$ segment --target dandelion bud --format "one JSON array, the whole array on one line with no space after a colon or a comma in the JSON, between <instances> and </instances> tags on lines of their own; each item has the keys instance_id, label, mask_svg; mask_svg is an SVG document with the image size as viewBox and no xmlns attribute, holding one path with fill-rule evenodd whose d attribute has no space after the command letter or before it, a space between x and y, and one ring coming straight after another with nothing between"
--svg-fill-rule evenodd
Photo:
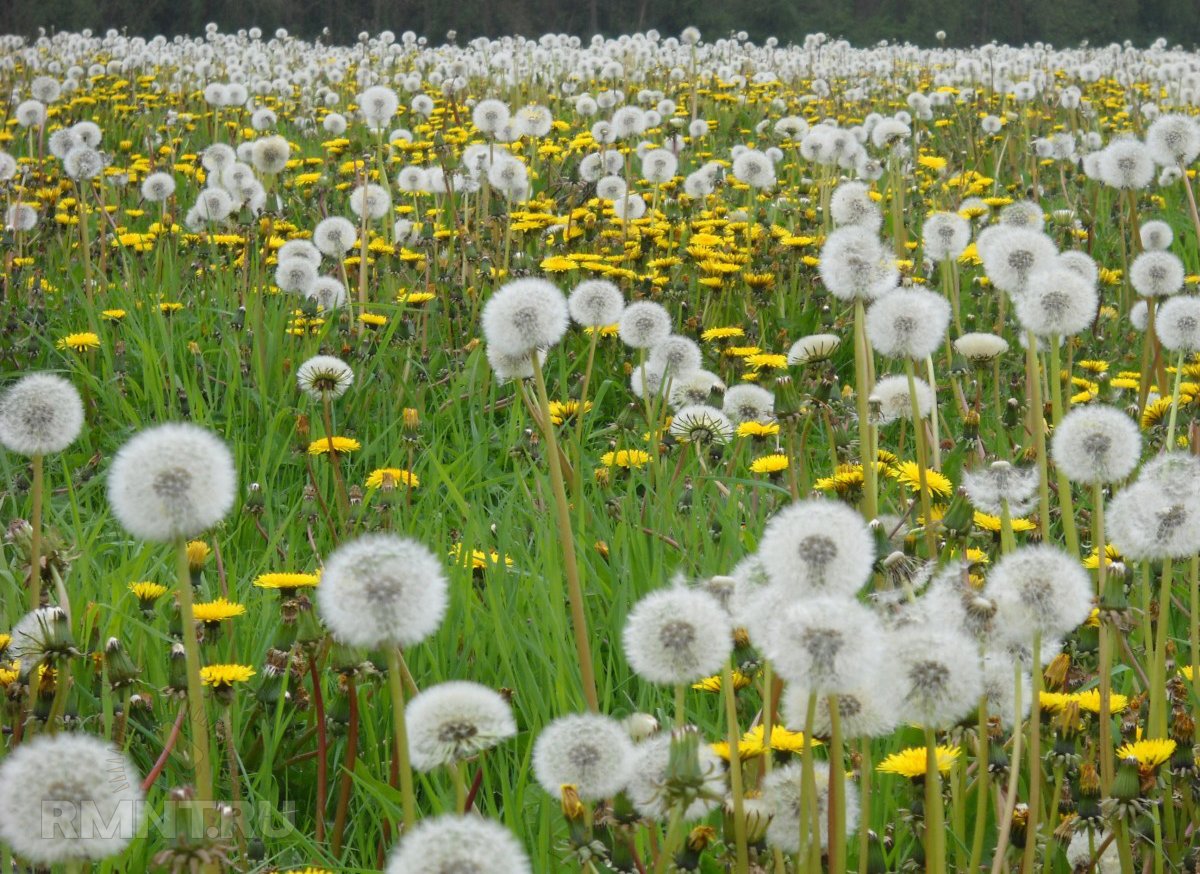
<instances>
[{"instance_id":1,"label":"dandelion bud","mask_svg":"<svg viewBox=\"0 0 1200 874\"><path fill-rule=\"evenodd\" d=\"M418 410L414 408L404 408L402 412L402 424L404 429L411 432L417 430L420 426L420 415Z\"/></svg>"},{"instance_id":2,"label":"dandelion bud","mask_svg":"<svg viewBox=\"0 0 1200 874\"><path fill-rule=\"evenodd\" d=\"M572 823L581 821L587 809L579 797L577 787L568 784L561 787L561 808L565 818Z\"/></svg>"},{"instance_id":3,"label":"dandelion bud","mask_svg":"<svg viewBox=\"0 0 1200 874\"><path fill-rule=\"evenodd\" d=\"M1117 773L1110 789L1109 798L1121 802L1127 802L1138 798L1141 794L1141 781L1138 769L1138 760L1133 757L1128 757L1120 761Z\"/></svg>"},{"instance_id":4,"label":"dandelion bud","mask_svg":"<svg viewBox=\"0 0 1200 874\"><path fill-rule=\"evenodd\" d=\"M1015 398L1010 397L1006 402L1004 410L1002 412L1002 418L1005 428L1011 428L1015 427L1018 421L1021 407L1020 402Z\"/></svg>"},{"instance_id":5,"label":"dandelion bud","mask_svg":"<svg viewBox=\"0 0 1200 874\"><path fill-rule=\"evenodd\" d=\"M120 689L130 685L134 682L140 672L123 648L119 640L115 637L109 639L106 645L104 656L109 683L112 689Z\"/></svg>"},{"instance_id":6,"label":"dandelion bud","mask_svg":"<svg viewBox=\"0 0 1200 874\"><path fill-rule=\"evenodd\" d=\"M186 661L186 654L182 644L178 643L172 645L168 667L168 681L163 693L171 697L182 697L186 695L188 684Z\"/></svg>"},{"instance_id":7,"label":"dandelion bud","mask_svg":"<svg viewBox=\"0 0 1200 874\"><path fill-rule=\"evenodd\" d=\"M716 831L712 826L702 825L692 829L681 848L674 858L677 869L681 871L693 871L699 868L702 854L716 838Z\"/></svg>"},{"instance_id":8,"label":"dandelion bud","mask_svg":"<svg viewBox=\"0 0 1200 874\"><path fill-rule=\"evenodd\" d=\"M630 737L635 743L643 741L659 731L659 721L651 714L640 712L636 712L626 717L623 723Z\"/></svg>"}]
</instances>

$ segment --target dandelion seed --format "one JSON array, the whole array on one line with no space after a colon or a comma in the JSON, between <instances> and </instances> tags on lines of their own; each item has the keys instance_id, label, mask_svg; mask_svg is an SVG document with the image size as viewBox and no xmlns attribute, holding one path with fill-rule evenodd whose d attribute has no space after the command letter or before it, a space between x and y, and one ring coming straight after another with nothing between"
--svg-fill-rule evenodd
<instances>
[{"instance_id":1,"label":"dandelion seed","mask_svg":"<svg viewBox=\"0 0 1200 874\"><path fill-rule=\"evenodd\" d=\"M595 714L577 714L557 718L544 728L534 744L533 757L534 774L539 783L551 797L558 798L563 785L575 786L580 798L586 802L611 797L624 789L630 775L633 747L624 727L618 722L606 716Z\"/></svg>"},{"instance_id":2,"label":"dandelion seed","mask_svg":"<svg viewBox=\"0 0 1200 874\"><path fill-rule=\"evenodd\" d=\"M423 772L473 757L499 744L516 733L516 726L509 703L495 691L479 684L465 681L451 681L427 688L414 697L405 708L411 761L414 768Z\"/></svg>"}]
</instances>

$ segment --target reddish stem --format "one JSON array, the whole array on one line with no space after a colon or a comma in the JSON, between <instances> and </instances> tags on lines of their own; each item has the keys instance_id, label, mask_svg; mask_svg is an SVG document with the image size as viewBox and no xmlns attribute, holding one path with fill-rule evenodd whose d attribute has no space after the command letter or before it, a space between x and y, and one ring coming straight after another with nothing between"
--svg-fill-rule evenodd
<instances>
[{"instance_id":1,"label":"reddish stem","mask_svg":"<svg viewBox=\"0 0 1200 874\"><path fill-rule=\"evenodd\" d=\"M186 702L180 709L164 747L154 765L143 780L141 788L143 792L147 792L154 783L164 767L178 739L187 711Z\"/></svg>"}]
</instances>

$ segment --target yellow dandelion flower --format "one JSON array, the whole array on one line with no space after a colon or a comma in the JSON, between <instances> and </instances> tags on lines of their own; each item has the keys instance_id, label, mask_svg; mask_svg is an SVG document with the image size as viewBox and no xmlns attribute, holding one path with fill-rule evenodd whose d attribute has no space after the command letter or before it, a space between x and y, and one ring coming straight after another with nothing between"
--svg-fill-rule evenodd
<instances>
[{"instance_id":1,"label":"yellow dandelion flower","mask_svg":"<svg viewBox=\"0 0 1200 874\"><path fill-rule=\"evenodd\" d=\"M292 589L312 587L318 585L320 578L318 574L295 572L271 572L260 575L253 580L253 585L260 588L273 589Z\"/></svg>"},{"instance_id":2,"label":"yellow dandelion flower","mask_svg":"<svg viewBox=\"0 0 1200 874\"><path fill-rule=\"evenodd\" d=\"M752 354L745 357L745 363L756 370L767 369L786 369L788 365L787 362L787 356L783 354L761 353Z\"/></svg>"},{"instance_id":3,"label":"yellow dandelion flower","mask_svg":"<svg viewBox=\"0 0 1200 874\"><path fill-rule=\"evenodd\" d=\"M1094 713L1100 713L1100 694L1098 689L1092 689L1082 692L1074 693L1072 697L1082 711ZM1114 692L1110 692L1110 712L1115 714L1123 712L1128 707L1128 697Z\"/></svg>"},{"instance_id":4,"label":"yellow dandelion flower","mask_svg":"<svg viewBox=\"0 0 1200 874\"><path fill-rule=\"evenodd\" d=\"M448 554L460 567L470 567L474 570L482 570L502 564L509 568L514 564L512 558L501 554L494 550L487 552L479 550L465 551L461 543L455 543Z\"/></svg>"},{"instance_id":5,"label":"yellow dandelion flower","mask_svg":"<svg viewBox=\"0 0 1200 874\"><path fill-rule=\"evenodd\" d=\"M1170 397L1161 397L1147 404L1140 417L1140 422L1142 429L1149 429L1165 420L1172 406L1172 401Z\"/></svg>"},{"instance_id":6,"label":"yellow dandelion flower","mask_svg":"<svg viewBox=\"0 0 1200 874\"><path fill-rule=\"evenodd\" d=\"M331 438L322 438L312 441L307 448L307 454L316 456L329 453L332 445L332 451L336 454L345 454L359 450L362 446L356 439L335 436Z\"/></svg>"},{"instance_id":7,"label":"yellow dandelion flower","mask_svg":"<svg viewBox=\"0 0 1200 874\"><path fill-rule=\"evenodd\" d=\"M715 693L721 691L721 675L717 674L703 679L693 684L692 688L699 691L711 692ZM740 671L735 669L732 673L732 677L735 691L740 690L750 685L752 678Z\"/></svg>"},{"instance_id":8,"label":"yellow dandelion flower","mask_svg":"<svg viewBox=\"0 0 1200 874\"><path fill-rule=\"evenodd\" d=\"M1126 743L1117 750L1117 757L1122 760L1129 759L1135 759L1140 769L1155 770L1170 759L1176 749L1176 741L1169 739L1141 739L1130 743Z\"/></svg>"},{"instance_id":9,"label":"yellow dandelion flower","mask_svg":"<svg viewBox=\"0 0 1200 874\"><path fill-rule=\"evenodd\" d=\"M993 533L999 533L1001 529L1001 522L1000 517L978 511L974 511L973 518L974 524L981 529ZM1036 530L1037 526L1034 522L1024 518L1012 518L1011 523L1014 532L1027 532Z\"/></svg>"},{"instance_id":10,"label":"yellow dandelion flower","mask_svg":"<svg viewBox=\"0 0 1200 874\"><path fill-rule=\"evenodd\" d=\"M362 313L358 316L358 320L367 327L376 328L385 326L388 322L388 318L383 315L371 313Z\"/></svg>"},{"instance_id":11,"label":"yellow dandelion flower","mask_svg":"<svg viewBox=\"0 0 1200 874\"><path fill-rule=\"evenodd\" d=\"M750 465L750 472L758 474L777 474L789 468L789 460L787 456L782 454L770 454L755 459Z\"/></svg>"},{"instance_id":12,"label":"yellow dandelion flower","mask_svg":"<svg viewBox=\"0 0 1200 874\"><path fill-rule=\"evenodd\" d=\"M11 635L7 634L0 634L0 654L2 654L7 648L11 642Z\"/></svg>"},{"instance_id":13,"label":"yellow dandelion flower","mask_svg":"<svg viewBox=\"0 0 1200 874\"><path fill-rule=\"evenodd\" d=\"M1123 561L1123 558L1115 546L1111 544L1105 544L1105 563L1106 567L1110 566L1115 563ZM1089 569L1097 569L1099 566L1099 546L1092 549L1088 556L1083 559L1083 566Z\"/></svg>"},{"instance_id":14,"label":"yellow dandelion flower","mask_svg":"<svg viewBox=\"0 0 1200 874\"><path fill-rule=\"evenodd\" d=\"M365 486L368 490L382 488L385 476L391 478L393 485L398 486L402 485L414 489L420 485L419 478L408 470L395 468L380 468L371 472L365 481Z\"/></svg>"},{"instance_id":15,"label":"yellow dandelion flower","mask_svg":"<svg viewBox=\"0 0 1200 874\"><path fill-rule=\"evenodd\" d=\"M244 683L257 673L251 666L234 664L214 664L200 669L202 684L216 688L228 688L237 683Z\"/></svg>"},{"instance_id":16,"label":"yellow dandelion flower","mask_svg":"<svg viewBox=\"0 0 1200 874\"><path fill-rule=\"evenodd\" d=\"M707 342L737 338L743 337L745 333L741 327L716 327L707 329L701 333L701 337L702 341Z\"/></svg>"},{"instance_id":17,"label":"yellow dandelion flower","mask_svg":"<svg viewBox=\"0 0 1200 874\"><path fill-rule=\"evenodd\" d=\"M919 465L914 461L905 461L897 464L889 474L913 493L919 492L920 486L920 478ZM931 493L941 497L949 497L954 489L950 480L938 471L926 469L926 482Z\"/></svg>"},{"instance_id":18,"label":"yellow dandelion flower","mask_svg":"<svg viewBox=\"0 0 1200 874\"><path fill-rule=\"evenodd\" d=\"M187 542L186 549L189 569L193 571L198 571L202 569L206 563L211 553L211 549L206 542L197 540Z\"/></svg>"},{"instance_id":19,"label":"yellow dandelion flower","mask_svg":"<svg viewBox=\"0 0 1200 874\"><path fill-rule=\"evenodd\" d=\"M159 304L159 311L164 315L170 315L181 310L184 305L180 302L163 302Z\"/></svg>"},{"instance_id":20,"label":"yellow dandelion flower","mask_svg":"<svg viewBox=\"0 0 1200 874\"><path fill-rule=\"evenodd\" d=\"M70 333L59 339L56 344L57 348L81 353L99 348L100 344L98 336L91 332Z\"/></svg>"},{"instance_id":21,"label":"yellow dandelion flower","mask_svg":"<svg viewBox=\"0 0 1200 874\"><path fill-rule=\"evenodd\" d=\"M793 731L775 723L772 727L770 746L771 750L796 753L801 753L806 745L803 732ZM764 735L764 727L761 723L743 734L739 747L743 743L756 745L765 752ZM814 739L811 746L819 746L823 744L820 740Z\"/></svg>"},{"instance_id":22,"label":"yellow dandelion flower","mask_svg":"<svg viewBox=\"0 0 1200 874\"><path fill-rule=\"evenodd\" d=\"M880 772L896 774L912 779L923 777L926 773L927 751L925 747L911 747L888 756L875 769ZM936 751L937 767L940 772L948 772L961 753L961 748L956 746L937 746Z\"/></svg>"},{"instance_id":23,"label":"yellow dandelion flower","mask_svg":"<svg viewBox=\"0 0 1200 874\"><path fill-rule=\"evenodd\" d=\"M553 424L562 425L565 420L576 418L580 413L580 403L574 399L563 402L555 401L550 401L550 417ZM592 402L586 401L581 412L586 413L592 409Z\"/></svg>"},{"instance_id":24,"label":"yellow dandelion flower","mask_svg":"<svg viewBox=\"0 0 1200 874\"><path fill-rule=\"evenodd\" d=\"M739 424L736 430L737 435L741 437L764 438L778 435L781 427L775 422L765 423L754 421L746 421Z\"/></svg>"},{"instance_id":25,"label":"yellow dandelion flower","mask_svg":"<svg viewBox=\"0 0 1200 874\"><path fill-rule=\"evenodd\" d=\"M630 469L644 467L650 460L650 454L644 451L636 449L611 451L601 456L601 463L607 467L618 467Z\"/></svg>"},{"instance_id":26,"label":"yellow dandelion flower","mask_svg":"<svg viewBox=\"0 0 1200 874\"><path fill-rule=\"evenodd\" d=\"M17 681L20 675L20 662L16 661L6 665L0 665L0 687L6 687Z\"/></svg>"},{"instance_id":27,"label":"yellow dandelion flower","mask_svg":"<svg viewBox=\"0 0 1200 874\"><path fill-rule=\"evenodd\" d=\"M120 321L126 317L126 311L123 309L107 309L102 311L101 315L108 321Z\"/></svg>"},{"instance_id":28,"label":"yellow dandelion flower","mask_svg":"<svg viewBox=\"0 0 1200 874\"><path fill-rule=\"evenodd\" d=\"M166 586L150 581L129 582L128 589L138 600L144 607L150 605L169 590Z\"/></svg>"},{"instance_id":29,"label":"yellow dandelion flower","mask_svg":"<svg viewBox=\"0 0 1200 874\"><path fill-rule=\"evenodd\" d=\"M196 621L208 623L215 623L246 614L245 606L223 598L219 598L213 601L193 604L193 616Z\"/></svg>"}]
</instances>

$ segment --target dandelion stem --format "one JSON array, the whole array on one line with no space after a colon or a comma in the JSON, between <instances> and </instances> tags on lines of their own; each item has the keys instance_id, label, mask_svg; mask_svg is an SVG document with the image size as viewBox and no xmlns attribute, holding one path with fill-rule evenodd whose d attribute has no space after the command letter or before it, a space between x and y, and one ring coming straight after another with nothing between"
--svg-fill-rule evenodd
<instances>
[{"instance_id":1,"label":"dandelion stem","mask_svg":"<svg viewBox=\"0 0 1200 874\"><path fill-rule=\"evenodd\" d=\"M459 759L452 764L451 769L455 792L455 810L460 813L466 813L467 791L467 784L465 772L466 764L463 760Z\"/></svg>"},{"instance_id":2,"label":"dandelion stem","mask_svg":"<svg viewBox=\"0 0 1200 874\"><path fill-rule=\"evenodd\" d=\"M847 866L847 846L845 830L846 812L844 740L842 731L838 695L829 695L828 700L831 732L829 754L829 787L828 866L830 872L844 872Z\"/></svg>"},{"instance_id":3,"label":"dandelion stem","mask_svg":"<svg viewBox=\"0 0 1200 874\"><path fill-rule=\"evenodd\" d=\"M944 874L946 868L944 814L941 789L940 772L938 765L936 736L933 728L927 727L924 730L926 753L926 767L924 783L925 847L926 871L935 874Z\"/></svg>"},{"instance_id":4,"label":"dandelion stem","mask_svg":"<svg viewBox=\"0 0 1200 874\"><path fill-rule=\"evenodd\" d=\"M1079 538L1075 519L1070 482L1061 468L1057 473L1058 496L1061 509L1061 516L1068 552L1075 558L1079 558ZM1060 361L1060 338L1052 335L1049 339L1049 367L1048 380L1051 392L1052 422L1055 427L1060 423L1064 413L1062 391L1062 377Z\"/></svg>"},{"instance_id":5,"label":"dandelion stem","mask_svg":"<svg viewBox=\"0 0 1200 874\"><path fill-rule=\"evenodd\" d=\"M858 421L859 443L864 479L862 513L869 522L878 516L877 472L874 463L875 459L870 457L871 443L869 409L868 402L871 389L867 358L871 354L865 331L865 308L861 299L856 299L854 306L855 399Z\"/></svg>"},{"instance_id":6,"label":"dandelion stem","mask_svg":"<svg viewBox=\"0 0 1200 874\"><path fill-rule=\"evenodd\" d=\"M1039 503L1040 527L1043 542L1050 542L1050 508L1045 433L1044 406L1039 373L1039 359L1037 349L1037 337L1030 331L1027 336L1027 349L1026 354L1027 376L1030 394L1029 428L1034 439L1039 473Z\"/></svg>"},{"instance_id":7,"label":"dandelion stem","mask_svg":"<svg viewBox=\"0 0 1200 874\"><path fill-rule=\"evenodd\" d=\"M738 746L740 736L733 676L731 666L727 661L723 668L721 684L725 707L728 740L730 748L730 782L732 795L737 874L749 874L749 860L743 800L743 776ZM764 742L767 758L771 756L771 745L770 736L764 733Z\"/></svg>"},{"instance_id":8,"label":"dandelion stem","mask_svg":"<svg viewBox=\"0 0 1200 874\"><path fill-rule=\"evenodd\" d=\"M1166 646L1169 633L1171 605L1171 593L1173 578L1173 558L1167 557L1163 562L1159 586L1153 657L1150 675L1150 710L1148 724L1148 737L1153 738L1167 738L1167 715L1168 711L1166 681Z\"/></svg>"},{"instance_id":9,"label":"dandelion stem","mask_svg":"<svg viewBox=\"0 0 1200 874\"><path fill-rule=\"evenodd\" d=\"M398 766L403 818L402 828L409 828L416 823L417 813L412 769L410 765L405 708L405 694L401 650L397 647L389 647L388 652L388 679L393 711L395 754Z\"/></svg>"},{"instance_id":10,"label":"dandelion stem","mask_svg":"<svg viewBox=\"0 0 1200 874\"><path fill-rule=\"evenodd\" d=\"M346 676L346 692L349 708L346 743L331 841L331 848L334 856L340 856L352 782L353 768L357 753L359 715L357 689L353 676Z\"/></svg>"},{"instance_id":11,"label":"dandelion stem","mask_svg":"<svg viewBox=\"0 0 1200 874\"><path fill-rule=\"evenodd\" d=\"M559 538L563 548L564 565L574 637L584 694L589 710L598 713L599 707L583 595L576 555L576 546L571 526L570 512L564 485L556 433L550 418L549 401L538 351L535 347L530 354L536 389L541 412L540 421L548 450L551 486L556 506L556 520Z\"/></svg>"},{"instance_id":12,"label":"dandelion stem","mask_svg":"<svg viewBox=\"0 0 1200 874\"><path fill-rule=\"evenodd\" d=\"M1105 527L1103 485L1097 481L1093 486L1093 541L1098 554L1097 576L1098 580L1098 593L1102 609L1100 618L1099 641L1099 706L1098 711L1099 733L1099 750L1101 790L1105 795L1109 792L1114 776L1113 749L1111 717L1111 695L1112 643L1111 636L1114 630L1109 620L1104 614L1103 608L1108 560L1105 539Z\"/></svg>"},{"instance_id":13,"label":"dandelion stem","mask_svg":"<svg viewBox=\"0 0 1200 874\"><path fill-rule=\"evenodd\" d=\"M30 590L30 610L37 610L41 605L41 562L40 558L44 488L43 457L40 453L31 457L32 471L32 495L33 505L31 517L30 568L29 586Z\"/></svg>"},{"instance_id":14,"label":"dandelion stem","mask_svg":"<svg viewBox=\"0 0 1200 874\"><path fill-rule=\"evenodd\" d=\"M871 743L869 738L864 737L860 741L860 808L862 812L859 821L858 846L858 874L867 874L869 857L870 839L870 819L869 814L871 807L872 773Z\"/></svg>"},{"instance_id":15,"label":"dandelion stem","mask_svg":"<svg viewBox=\"0 0 1200 874\"><path fill-rule=\"evenodd\" d=\"M1163 447L1167 452L1175 448L1175 436L1178 408L1180 399L1182 375L1184 370L1185 352L1179 351L1176 362L1176 371L1173 382L1171 405L1169 414L1167 439Z\"/></svg>"},{"instance_id":16,"label":"dandelion stem","mask_svg":"<svg viewBox=\"0 0 1200 874\"><path fill-rule=\"evenodd\" d=\"M816 814L816 784L811 741L818 700L815 692L809 694L806 711L803 746L801 756L801 808L798 826L799 830L799 840L796 858L796 872L810 870L810 842L819 842L819 833L812 831Z\"/></svg>"},{"instance_id":17,"label":"dandelion stem","mask_svg":"<svg viewBox=\"0 0 1200 874\"><path fill-rule=\"evenodd\" d=\"M1029 740L1028 759L1029 773L1028 816L1026 828L1026 839L1023 858L1024 871L1034 871L1037 842L1037 828L1040 811L1042 783L1040 697L1042 687L1041 631L1035 630L1032 636L1031 671L1032 682L1031 691L1031 707L1029 719ZM1019 768L1018 762L1014 759L1013 768Z\"/></svg>"},{"instance_id":18,"label":"dandelion stem","mask_svg":"<svg viewBox=\"0 0 1200 874\"><path fill-rule=\"evenodd\" d=\"M970 860L966 871L977 872L982 860L984 837L988 816L990 792L989 745L989 725L987 696L983 695L980 699L978 710L979 715L977 733L976 764L977 762L975 820L972 839Z\"/></svg>"},{"instance_id":19,"label":"dandelion stem","mask_svg":"<svg viewBox=\"0 0 1200 874\"><path fill-rule=\"evenodd\" d=\"M1022 730L1018 724L1013 733L1013 753L1011 759L1007 789L1004 798L997 844L991 867L991 874L999 874L1006 870L1005 857L1010 835L1020 772ZM1020 660L1014 660L1014 713L1020 714L1023 710L1022 703L1022 673L1023 667Z\"/></svg>"},{"instance_id":20,"label":"dandelion stem","mask_svg":"<svg viewBox=\"0 0 1200 874\"><path fill-rule=\"evenodd\" d=\"M936 559L936 524L932 516L932 504L927 472L928 464L926 437L923 420L921 416L916 391L914 363L912 359L906 359L905 364L918 465L918 486L927 554L930 559Z\"/></svg>"}]
</instances>

